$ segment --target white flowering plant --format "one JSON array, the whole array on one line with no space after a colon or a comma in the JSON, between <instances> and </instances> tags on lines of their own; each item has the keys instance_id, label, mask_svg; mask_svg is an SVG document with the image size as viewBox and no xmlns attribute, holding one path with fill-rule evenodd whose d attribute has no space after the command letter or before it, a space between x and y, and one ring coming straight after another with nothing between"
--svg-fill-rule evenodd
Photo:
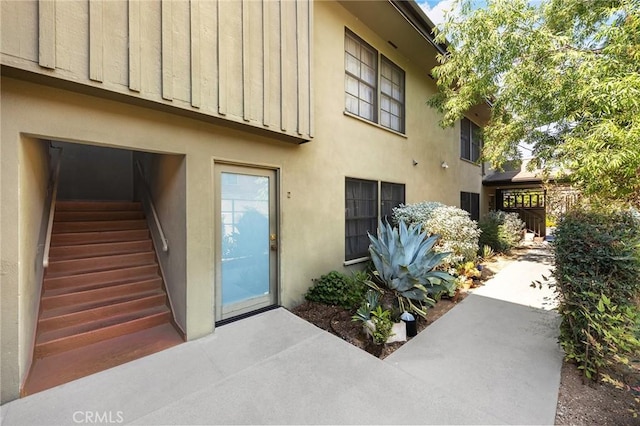
<instances>
[{"instance_id":1,"label":"white flowering plant","mask_svg":"<svg viewBox=\"0 0 640 426\"><path fill-rule=\"evenodd\" d=\"M451 253L443 260L445 265L457 265L464 262L474 262L477 257L479 237L481 233L476 222L471 219L469 213L459 208L436 202L425 201L418 203L402 205L393 209L393 220L397 223L402 221L408 224L420 224L429 235L439 235L440 237L434 248L435 251L443 253L447 252Z\"/></svg>"}]
</instances>

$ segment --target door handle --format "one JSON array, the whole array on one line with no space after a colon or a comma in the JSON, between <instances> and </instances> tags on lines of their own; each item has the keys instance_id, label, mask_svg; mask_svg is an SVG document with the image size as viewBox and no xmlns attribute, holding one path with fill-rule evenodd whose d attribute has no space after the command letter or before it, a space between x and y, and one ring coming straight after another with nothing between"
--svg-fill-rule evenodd
<instances>
[{"instance_id":1,"label":"door handle","mask_svg":"<svg viewBox=\"0 0 640 426\"><path fill-rule=\"evenodd\" d=\"M270 242L271 240L270 248L272 251L276 251L278 250L277 239L277 235L275 234L270 234Z\"/></svg>"}]
</instances>

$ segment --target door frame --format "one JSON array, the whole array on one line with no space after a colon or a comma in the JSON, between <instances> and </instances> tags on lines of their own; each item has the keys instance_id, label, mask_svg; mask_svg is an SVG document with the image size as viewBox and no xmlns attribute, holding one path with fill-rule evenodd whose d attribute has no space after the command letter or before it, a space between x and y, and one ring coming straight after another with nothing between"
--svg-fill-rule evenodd
<instances>
[{"instance_id":1,"label":"door frame","mask_svg":"<svg viewBox=\"0 0 640 426\"><path fill-rule=\"evenodd\" d=\"M280 168L276 166L261 164L244 163L235 161L213 159L212 176L214 195L214 228L213 236L214 258L214 277L212 285L213 293L214 326L220 322L224 323L230 319L239 318L260 312L269 306L243 310L227 318L223 318L221 293L222 283L222 270L221 266L222 258L221 248L222 240L221 181L218 176L225 168L252 171L258 176L260 171L271 174L274 179L273 186L273 208L275 216L274 221L276 238L274 242L276 246L273 276L274 283L270 284L274 291L272 307L280 304L281 298L281 237L280 232L281 228L281 203L280 198L281 190L280 186L281 178Z\"/></svg>"}]
</instances>

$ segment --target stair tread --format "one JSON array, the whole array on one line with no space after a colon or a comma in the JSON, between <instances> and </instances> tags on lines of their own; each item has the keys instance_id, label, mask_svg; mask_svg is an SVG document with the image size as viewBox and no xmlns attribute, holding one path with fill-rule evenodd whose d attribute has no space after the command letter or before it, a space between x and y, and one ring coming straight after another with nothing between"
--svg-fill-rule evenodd
<instances>
[{"instance_id":1,"label":"stair tread","mask_svg":"<svg viewBox=\"0 0 640 426\"><path fill-rule=\"evenodd\" d=\"M89 280L80 284L72 285L58 288L50 289L45 288L44 296L54 296L98 289L100 288L113 287L121 285L161 278L157 272L153 274L142 274L134 277L122 278L111 281L101 282L97 282ZM129 269L137 269L135 268L126 268ZM87 275L95 275L93 274L84 274Z\"/></svg>"},{"instance_id":2,"label":"stair tread","mask_svg":"<svg viewBox=\"0 0 640 426\"><path fill-rule=\"evenodd\" d=\"M69 210L67 211L56 211L54 215L54 221L59 222L95 221L108 220L135 220L144 219L145 216L143 210L97 210L85 211Z\"/></svg>"},{"instance_id":3,"label":"stair tread","mask_svg":"<svg viewBox=\"0 0 640 426\"><path fill-rule=\"evenodd\" d=\"M157 264L155 260L155 253L149 250L144 252L129 253L76 259L54 260L49 262L49 266L45 274L45 278L55 278L65 276L73 276L80 275L84 273L98 272L107 270L120 269L125 267Z\"/></svg>"},{"instance_id":4,"label":"stair tread","mask_svg":"<svg viewBox=\"0 0 640 426\"><path fill-rule=\"evenodd\" d=\"M135 220L107 220L85 221L74 221L66 222L54 221L52 232L52 235L63 233L90 232L126 230L147 229L147 222L143 219L137 219Z\"/></svg>"},{"instance_id":5,"label":"stair tread","mask_svg":"<svg viewBox=\"0 0 640 426\"><path fill-rule=\"evenodd\" d=\"M27 395L109 368L181 343L183 339L173 326L171 311L144 213L139 202L107 201L58 201L56 205L49 266L45 273L33 360L22 394Z\"/></svg>"},{"instance_id":6,"label":"stair tread","mask_svg":"<svg viewBox=\"0 0 640 426\"><path fill-rule=\"evenodd\" d=\"M43 294L41 300L41 305L44 306L57 300L61 300L73 298L84 299L94 297L98 298L102 294L108 293L111 294L116 294L123 289L127 289L154 285L161 289L162 278L158 275L154 275L137 280L105 285L93 285L89 288L81 287L72 287L54 290L46 290ZM139 293L142 291L135 291L132 293ZM66 290L64 293L58 290Z\"/></svg>"},{"instance_id":7,"label":"stair tread","mask_svg":"<svg viewBox=\"0 0 640 426\"><path fill-rule=\"evenodd\" d=\"M90 201L82 200L84 201L72 200L56 200L56 211L91 211L102 210L106 211L111 210L140 210L142 207L140 202L122 201Z\"/></svg>"},{"instance_id":8,"label":"stair tread","mask_svg":"<svg viewBox=\"0 0 640 426\"><path fill-rule=\"evenodd\" d=\"M36 340L36 347L44 344L71 337L87 333L91 333L100 330L134 321L140 319L170 312L166 305L163 305L133 312L109 316L101 319L67 327L49 331L40 334Z\"/></svg>"},{"instance_id":9,"label":"stair tread","mask_svg":"<svg viewBox=\"0 0 640 426\"><path fill-rule=\"evenodd\" d=\"M149 237L137 240L112 242L103 242L86 244L64 245L51 247L49 256L50 262L62 260L84 259L85 258L98 257L110 255L133 253L145 252L153 249L152 241Z\"/></svg>"},{"instance_id":10,"label":"stair tread","mask_svg":"<svg viewBox=\"0 0 640 426\"><path fill-rule=\"evenodd\" d=\"M62 316L81 313L90 310L109 307L119 305L126 303L145 299L166 294L163 289L159 288L155 290L151 290L135 293L131 293L124 295L107 298L97 299L82 303L76 303L68 306L50 309L43 309L39 320L49 320L49 321Z\"/></svg>"},{"instance_id":11,"label":"stair tread","mask_svg":"<svg viewBox=\"0 0 640 426\"><path fill-rule=\"evenodd\" d=\"M72 232L64 232L52 234L51 245L53 247L79 245L92 243L111 242L124 242L145 239L149 238L149 233L148 229L115 230Z\"/></svg>"},{"instance_id":12,"label":"stair tread","mask_svg":"<svg viewBox=\"0 0 640 426\"><path fill-rule=\"evenodd\" d=\"M29 395L47 389L147 356L179 344L183 343L183 339L172 325L168 323L140 331L110 339L47 357L33 360L29 375L22 392L23 396Z\"/></svg>"},{"instance_id":13,"label":"stair tread","mask_svg":"<svg viewBox=\"0 0 640 426\"><path fill-rule=\"evenodd\" d=\"M155 262L151 264L121 267L107 270L90 272L70 275L54 276L46 276L44 279L44 285L45 291L57 288L65 288L85 286L92 284L101 285L106 285L124 282L134 279L149 278L147 277L158 275L158 266ZM55 285L68 280L78 281L71 284L63 285Z\"/></svg>"}]
</instances>

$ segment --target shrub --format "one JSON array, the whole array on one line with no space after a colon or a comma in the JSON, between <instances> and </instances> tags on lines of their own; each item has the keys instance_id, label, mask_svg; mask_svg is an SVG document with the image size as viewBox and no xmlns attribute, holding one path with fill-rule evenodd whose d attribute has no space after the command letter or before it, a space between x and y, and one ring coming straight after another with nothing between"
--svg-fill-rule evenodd
<instances>
[{"instance_id":1,"label":"shrub","mask_svg":"<svg viewBox=\"0 0 640 426\"><path fill-rule=\"evenodd\" d=\"M392 228L390 224L379 222L377 238L369 234L369 238L371 242L369 249L375 268L374 276L381 282L381 287L370 281L370 286L382 293L386 291L391 292L396 299L401 312L412 311L426 317L426 305L433 305L437 297L446 292L453 296L455 289L454 277L447 273L434 270L449 253L436 253L432 249L438 238L437 234L426 238L426 232L422 232L420 225L411 225L408 229L404 222L400 222L398 228Z\"/></svg>"},{"instance_id":2,"label":"shrub","mask_svg":"<svg viewBox=\"0 0 640 426\"><path fill-rule=\"evenodd\" d=\"M525 227L525 223L520 219L517 213L509 213L501 211L492 211L483 217L479 224L481 232L479 243L481 247L488 246L497 252L505 252L517 246L523 237L523 231Z\"/></svg>"},{"instance_id":3,"label":"shrub","mask_svg":"<svg viewBox=\"0 0 640 426\"><path fill-rule=\"evenodd\" d=\"M575 361L587 377L596 379L601 368L620 362L626 363L629 355L640 349L640 343L637 339L638 325L638 307L636 303L640 290L640 219L629 212L614 211L610 212L577 211L568 214L559 222L555 237L555 268L554 272L556 290L560 297L559 311L562 316L560 342L568 359Z\"/></svg>"},{"instance_id":4,"label":"shrub","mask_svg":"<svg viewBox=\"0 0 640 426\"><path fill-rule=\"evenodd\" d=\"M415 204L401 205L393 210L393 218L395 223L404 222L408 225L420 225L430 235L438 235L439 239L433 250L442 253L446 252L451 253L442 260L444 264L452 265L468 261L475 261L477 255L480 232L476 222L470 219L469 213L459 208L436 202L423 202Z\"/></svg>"},{"instance_id":5,"label":"shrub","mask_svg":"<svg viewBox=\"0 0 640 426\"><path fill-rule=\"evenodd\" d=\"M393 322L391 319L391 311L387 310L383 310L381 306L377 306L375 310L371 311L371 317L372 327L368 327L371 332L373 340L376 345L384 345L387 341L393 334L392 330L393 326Z\"/></svg>"},{"instance_id":6,"label":"shrub","mask_svg":"<svg viewBox=\"0 0 640 426\"><path fill-rule=\"evenodd\" d=\"M371 279L369 275L361 271L356 272L351 276L335 271L332 271L327 274L313 280L315 284L308 291L305 296L306 300L332 305L338 305L350 309L360 304L364 296L367 289L365 282Z\"/></svg>"}]
</instances>

